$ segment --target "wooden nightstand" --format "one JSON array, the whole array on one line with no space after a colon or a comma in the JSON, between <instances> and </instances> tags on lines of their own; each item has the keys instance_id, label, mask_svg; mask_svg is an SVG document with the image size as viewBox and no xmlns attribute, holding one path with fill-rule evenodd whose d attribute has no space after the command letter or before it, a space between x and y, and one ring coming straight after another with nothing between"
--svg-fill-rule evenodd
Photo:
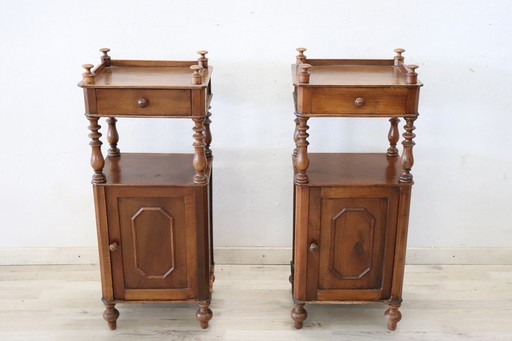
<instances>
[{"instance_id":1,"label":"wooden nightstand","mask_svg":"<svg viewBox=\"0 0 512 341\"><path fill-rule=\"evenodd\" d=\"M419 88L423 85L417 81L416 65L404 65L403 49L397 49L394 59L378 60L307 59L303 48L299 48L296 64L292 65L296 122L294 138L297 146L293 153L294 175L294 246L291 277L295 306L291 314L297 328L301 328L307 314L304 303L384 303L390 305L385 314L388 319L388 330L394 330L401 317L399 309L401 303L412 178L414 123L418 115ZM308 153L308 120L312 117L390 117L391 126L388 134L389 146L386 153ZM399 116L406 120L402 156L398 157Z\"/></svg>"},{"instance_id":2,"label":"wooden nightstand","mask_svg":"<svg viewBox=\"0 0 512 341\"><path fill-rule=\"evenodd\" d=\"M213 280L212 217L212 192L211 183L212 161L209 105L212 97L210 79L213 67L207 65L206 51L197 52L202 56L196 61L162 61L112 60L108 54L109 49L102 49L101 63L95 68L90 64L82 65L86 70L79 85L84 89L86 117L90 123L91 164L94 171L92 180L96 212L103 300L106 308L103 316L111 329L115 329L119 312L115 307L115 303L158 302L186 302L198 304L197 318L204 329L213 315L209 308ZM116 117L169 118L188 118L193 120L194 154L120 153L118 146L119 136L116 126ZM107 117L108 130L107 139L110 146L107 158L103 158L98 121L102 117Z\"/></svg>"}]
</instances>

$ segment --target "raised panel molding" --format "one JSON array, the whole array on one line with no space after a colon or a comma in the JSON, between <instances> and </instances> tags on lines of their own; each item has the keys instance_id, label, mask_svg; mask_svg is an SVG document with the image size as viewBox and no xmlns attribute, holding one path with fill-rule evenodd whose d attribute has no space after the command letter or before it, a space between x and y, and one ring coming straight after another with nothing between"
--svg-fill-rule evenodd
<instances>
[{"instance_id":1,"label":"raised panel molding","mask_svg":"<svg viewBox=\"0 0 512 341\"><path fill-rule=\"evenodd\" d=\"M353 208L344 208L333 216L331 223L331 238L329 258L329 264L330 270L333 274L342 279L359 279L363 277L371 270L372 258L372 253L375 225L375 218L366 208L358 207Z\"/></svg>"},{"instance_id":2,"label":"raised panel molding","mask_svg":"<svg viewBox=\"0 0 512 341\"><path fill-rule=\"evenodd\" d=\"M134 260L137 270L146 278L165 278L171 274L174 269L175 257L173 217L161 207L142 207L131 217L134 254Z\"/></svg>"}]
</instances>

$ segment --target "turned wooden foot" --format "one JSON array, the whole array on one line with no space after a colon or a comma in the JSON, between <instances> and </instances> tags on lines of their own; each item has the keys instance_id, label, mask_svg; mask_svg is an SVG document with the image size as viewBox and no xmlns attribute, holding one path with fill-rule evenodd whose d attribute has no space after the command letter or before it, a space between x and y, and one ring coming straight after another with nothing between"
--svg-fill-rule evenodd
<instances>
[{"instance_id":1,"label":"turned wooden foot","mask_svg":"<svg viewBox=\"0 0 512 341\"><path fill-rule=\"evenodd\" d=\"M388 320L387 326L388 330L392 331L396 330L397 324L401 319L402 317L401 311L400 313L399 309L400 305L390 305L388 309L385 311L385 315Z\"/></svg>"},{"instance_id":2,"label":"turned wooden foot","mask_svg":"<svg viewBox=\"0 0 512 341\"><path fill-rule=\"evenodd\" d=\"M199 306L196 316L200 323L201 328L205 329L208 328L208 323L211 318L212 320L213 314L210 308L209 307L210 303L209 301L205 301L198 304Z\"/></svg>"},{"instance_id":3,"label":"turned wooden foot","mask_svg":"<svg viewBox=\"0 0 512 341\"><path fill-rule=\"evenodd\" d=\"M295 303L295 307L293 308L291 312L291 316L294 321L294 325L296 329L301 329L303 326L303 322L307 317L307 312L304 308L304 303Z\"/></svg>"},{"instance_id":4,"label":"turned wooden foot","mask_svg":"<svg viewBox=\"0 0 512 341\"><path fill-rule=\"evenodd\" d=\"M103 317L108 324L110 330L115 330L116 328L116 322L119 316L119 312L115 307L115 303L112 303L104 302L105 310L103 314Z\"/></svg>"}]
</instances>

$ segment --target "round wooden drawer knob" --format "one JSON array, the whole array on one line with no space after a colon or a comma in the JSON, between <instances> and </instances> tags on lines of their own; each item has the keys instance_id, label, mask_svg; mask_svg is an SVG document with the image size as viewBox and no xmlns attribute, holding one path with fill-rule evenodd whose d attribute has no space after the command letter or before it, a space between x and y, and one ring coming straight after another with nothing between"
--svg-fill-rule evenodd
<instances>
[{"instance_id":1,"label":"round wooden drawer knob","mask_svg":"<svg viewBox=\"0 0 512 341\"><path fill-rule=\"evenodd\" d=\"M360 107L364 106L365 105L365 101L364 99L359 97L360 98L356 98L354 102L355 106Z\"/></svg>"},{"instance_id":2,"label":"round wooden drawer knob","mask_svg":"<svg viewBox=\"0 0 512 341\"><path fill-rule=\"evenodd\" d=\"M141 98L137 100L137 105L142 108L144 108L148 106L149 102L148 100L144 98Z\"/></svg>"},{"instance_id":3,"label":"round wooden drawer knob","mask_svg":"<svg viewBox=\"0 0 512 341\"><path fill-rule=\"evenodd\" d=\"M116 251L118 246L119 245L115 242L109 245L109 250L112 252Z\"/></svg>"}]
</instances>

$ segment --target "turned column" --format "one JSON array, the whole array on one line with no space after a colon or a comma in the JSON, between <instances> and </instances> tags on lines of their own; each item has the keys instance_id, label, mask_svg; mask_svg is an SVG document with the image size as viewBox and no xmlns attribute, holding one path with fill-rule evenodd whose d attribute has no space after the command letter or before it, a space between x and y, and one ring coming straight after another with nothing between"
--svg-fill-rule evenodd
<instances>
[{"instance_id":1,"label":"turned column","mask_svg":"<svg viewBox=\"0 0 512 341\"><path fill-rule=\"evenodd\" d=\"M102 143L99 138L103 135L99 131L101 127L98 123L99 118L86 115L87 119L89 120L90 124L87 128L91 131L87 136L92 139L89 144L91 147L91 157L90 162L94 172L92 179L93 184L105 183L106 181L105 175L103 173L103 169L105 162L102 154L101 147Z\"/></svg>"},{"instance_id":2,"label":"turned column","mask_svg":"<svg viewBox=\"0 0 512 341\"><path fill-rule=\"evenodd\" d=\"M206 144L204 141L205 137L204 133L203 118L193 118L195 125L193 129L194 132L193 137L195 141L193 144L195 150L193 160L193 166L195 170L194 181L195 184L206 184L208 181L205 171L207 165L207 161L205 153L205 148Z\"/></svg>"},{"instance_id":3,"label":"turned column","mask_svg":"<svg viewBox=\"0 0 512 341\"><path fill-rule=\"evenodd\" d=\"M297 171L295 175L295 183L299 185L308 183L309 179L306 173L309 166L309 161L307 151L307 147L309 143L306 138L310 136L307 132L309 126L307 125L308 117L300 117L301 116L297 117L297 121L298 120L296 148L297 148L297 153L294 159L294 165Z\"/></svg>"},{"instance_id":4,"label":"turned column","mask_svg":"<svg viewBox=\"0 0 512 341\"><path fill-rule=\"evenodd\" d=\"M213 316L212 310L210 308L209 310L210 301L203 301L198 303L199 307L198 312L197 310L196 316L200 323L201 328L205 329L208 328L209 319L210 320L211 320Z\"/></svg>"},{"instance_id":5,"label":"turned column","mask_svg":"<svg viewBox=\"0 0 512 341\"><path fill-rule=\"evenodd\" d=\"M110 302L103 300L104 305L106 309L105 310L103 314L103 317L108 324L110 330L115 330L117 326L117 320L119 317L119 312L115 307L115 303Z\"/></svg>"},{"instance_id":6,"label":"turned column","mask_svg":"<svg viewBox=\"0 0 512 341\"><path fill-rule=\"evenodd\" d=\"M391 157L395 157L399 155L398 150L396 147L399 137L398 123L400 122L400 118L392 118L388 121L390 122L390 127L388 135L388 139L390 146L387 150L387 156Z\"/></svg>"},{"instance_id":7,"label":"turned column","mask_svg":"<svg viewBox=\"0 0 512 341\"><path fill-rule=\"evenodd\" d=\"M293 157L296 157L298 150L297 146L298 138L298 132L299 132L298 128L299 124L298 115L296 112L295 115L298 116L294 119L295 125L294 135L293 136L294 142L296 146L293 151Z\"/></svg>"},{"instance_id":8,"label":"turned column","mask_svg":"<svg viewBox=\"0 0 512 341\"><path fill-rule=\"evenodd\" d=\"M304 308L304 303L295 303L295 307L293 308L291 312L291 316L294 321L294 325L296 329L301 329L303 326L303 321L306 320L307 316L307 312Z\"/></svg>"},{"instance_id":9,"label":"turned column","mask_svg":"<svg viewBox=\"0 0 512 341\"><path fill-rule=\"evenodd\" d=\"M417 136L412 132L415 130L414 123L418 115L412 117L405 117L406 124L404 127L405 131L403 134L404 141L402 143L403 147L402 156L402 171L400 177L400 182L404 182L407 183L412 182L413 176L411 172L414 162L413 151L413 147L416 143L412 140Z\"/></svg>"},{"instance_id":10,"label":"turned column","mask_svg":"<svg viewBox=\"0 0 512 341\"><path fill-rule=\"evenodd\" d=\"M205 133L204 131L205 136L204 140L205 144L205 154L208 160L212 157L212 152L210 148L210 145L212 141L212 136L211 132L210 127L211 122L210 117L212 115L210 111L208 111L205 118L203 122L205 129Z\"/></svg>"},{"instance_id":11,"label":"turned column","mask_svg":"<svg viewBox=\"0 0 512 341\"><path fill-rule=\"evenodd\" d=\"M109 117L107 120L108 126L107 139L110 146L110 147L108 151L108 157L112 158L121 156L120 155L120 151L118 147L117 146L119 139L119 135L116 126L117 119L114 117Z\"/></svg>"}]
</instances>

